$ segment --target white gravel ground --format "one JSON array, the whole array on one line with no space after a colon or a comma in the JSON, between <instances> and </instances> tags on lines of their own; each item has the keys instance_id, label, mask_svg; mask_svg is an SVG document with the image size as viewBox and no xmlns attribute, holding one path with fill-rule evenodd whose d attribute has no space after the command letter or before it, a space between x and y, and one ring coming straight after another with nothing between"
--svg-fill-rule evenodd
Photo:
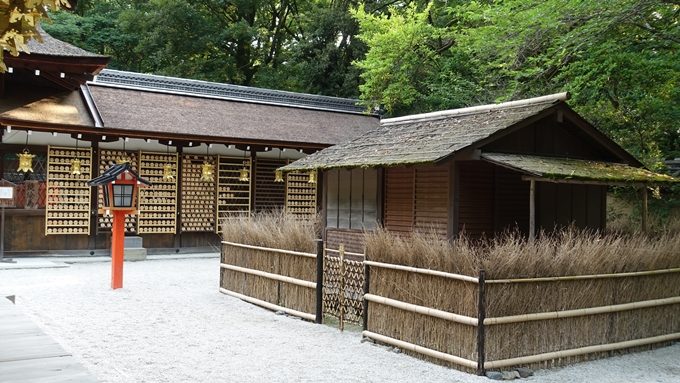
<instances>
[{"instance_id":1,"label":"white gravel ground","mask_svg":"<svg viewBox=\"0 0 680 383\"><path fill-rule=\"evenodd\" d=\"M337 329L275 314L218 292L219 260L212 259L167 260L125 263L125 289L113 291L109 288L109 263L74 264L68 268L50 269L0 270L0 296L16 294L18 305L98 377L103 382L448 382L490 382L490 380L432 364L361 341L357 332L340 333ZM680 382L680 343L662 349L580 364L563 369L539 371L526 382Z\"/></svg>"}]
</instances>

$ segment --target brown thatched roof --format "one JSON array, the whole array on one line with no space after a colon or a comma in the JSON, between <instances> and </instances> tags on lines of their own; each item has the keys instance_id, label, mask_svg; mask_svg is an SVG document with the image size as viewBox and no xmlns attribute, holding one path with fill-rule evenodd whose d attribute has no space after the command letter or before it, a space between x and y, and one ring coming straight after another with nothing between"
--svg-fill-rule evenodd
<instances>
[{"instance_id":1,"label":"brown thatched roof","mask_svg":"<svg viewBox=\"0 0 680 383\"><path fill-rule=\"evenodd\" d=\"M680 180L664 174L655 173L645 169L630 166L626 164L608 162L581 160L577 159L549 157L530 155L491 153L483 153L481 157L486 161L518 171L537 178L556 181L595 181L605 183L676 183Z\"/></svg>"},{"instance_id":2,"label":"brown thatched roof","mask_svg":"<svg viewBox=\"0 0 680 383\"><path fill-rule=\"evenodd\" d=\"M349 142L328 148L283 167L283 171L341 168L364 167L382 167L413 164L434 163L451 155L500 131L540 113L566 98L566 93L538 98L501 104L468 108L383 120L381 126Z\"/></svg>"},{"instance_id":3,"label":"brown thatched roof","mask_svg":"<svg viewBox=\"0 0 680 383\"><path fill-rule=\"evenodd\" d=\"M39 34L42 41L38 41L37 39L30 39L27 44L29 52L32 54L36 54L52 56L73 57L103 58L108 57L92 53L87 51L62 41L54 38L45 32L41 27L37 27Z\"/></svg>"},{"instance_id":4,"label":"brown thatched roof","mask_svg":"<svg viewBox=\"0 0 680 383\"><path fill-rule=\"evenodd\" d=\"M130 88L94 83L89 84L90 92L106 128L186 135L192 135L299 143L314 143L322 146L340 143L354 138L379 125L377 116L359 114L244 101L227 100L216 97L209 97Z\"/></svg>"}]
</instances>

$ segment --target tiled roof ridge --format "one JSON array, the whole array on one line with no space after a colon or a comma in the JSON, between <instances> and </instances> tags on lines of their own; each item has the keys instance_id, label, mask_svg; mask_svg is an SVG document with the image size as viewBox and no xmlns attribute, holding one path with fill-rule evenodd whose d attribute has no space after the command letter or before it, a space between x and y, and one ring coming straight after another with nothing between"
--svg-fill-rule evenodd
<instances>
[{"instance_id":1,"label":"tiled roof ridge","mask_svg":"<svg viewBox=\"0 0 680 383\"><path fill-rule=\"evenodd\" d=\"M532 98L506 102L497 104L490 104L454 109L425 113L385 119L381 120L381 125L393 125L435 120L474 114L484 113L501 110L531 106L543 104L550 104L567 100L569 96L568 92L559 93Z\"/></svg>"},{"instance_id":2,"label":"tiled roof ridge","mask_svg":"<svg viewBox=\"0 0 680 383\"><path fill-rule=\"evenodd\" d=\"M103 69L95 78L93 83L97 85L108 85L136 89L204 97L215 97L219 98L291 106L296 106L317 109L364 114L364 108L358 105L358 100L352 99L268 89L174 77L107 69Z\"/></svg>"}]
</instances>

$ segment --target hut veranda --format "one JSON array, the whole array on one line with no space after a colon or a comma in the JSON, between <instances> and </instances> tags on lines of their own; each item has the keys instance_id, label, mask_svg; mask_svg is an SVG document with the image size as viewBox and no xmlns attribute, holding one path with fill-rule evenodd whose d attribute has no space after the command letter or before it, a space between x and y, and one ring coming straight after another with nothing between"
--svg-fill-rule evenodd
<instances>
[{"instance_id":1,"label":"hut veranda","mask_svg":"<svg viewBox=\"0 0 680 383\"><path fill-rule=\"evenodd\" d=\"M144 248L176 251L219 246L220 223L227 217L242 216L267 209L281 209L300 217L315 216L317 211L317 185L308 183L306 174L289 174L286 179L276 177L275 169L308 154L352 138L379 125L377 116L367 114L352 100L110 70L105 69L110 58L91 53L53 38L41 30L42 43L31 39L28 52L14 57L5 52L6 73L0 75L0 123L2 134L0 170L4 179L17 185L12 208L6 209L5 249L10 256L41 253L105 253L109 247L111 217L97 212L103 195L85 184L116 163L125 161L154 185L139 194L139 215L126 218L126 235L142 237Z\"/></svg>"}]
</instances>

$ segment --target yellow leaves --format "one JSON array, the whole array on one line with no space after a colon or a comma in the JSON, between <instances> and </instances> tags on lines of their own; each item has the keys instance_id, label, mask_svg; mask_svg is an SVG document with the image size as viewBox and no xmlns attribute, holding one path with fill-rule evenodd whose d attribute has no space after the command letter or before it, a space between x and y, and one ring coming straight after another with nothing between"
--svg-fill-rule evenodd
<instances>
[{"instance_id":1,"label":"yellow leaves","mask_svg":"<svg viewBox=\"0 0 680 383\"><path fill-rule=\"evenodd\" d=\"M28 46L27 44L30 39L39 39L37 28L40 19L47 17L46 9L56 10L62 7L68 7L70 6L67 0L0 0L0 37L0 49L7 51L13 56L18 56L20 52L28 52ZM0 73L7 70L0 53Z\"/></svg>"}]
</instances>

